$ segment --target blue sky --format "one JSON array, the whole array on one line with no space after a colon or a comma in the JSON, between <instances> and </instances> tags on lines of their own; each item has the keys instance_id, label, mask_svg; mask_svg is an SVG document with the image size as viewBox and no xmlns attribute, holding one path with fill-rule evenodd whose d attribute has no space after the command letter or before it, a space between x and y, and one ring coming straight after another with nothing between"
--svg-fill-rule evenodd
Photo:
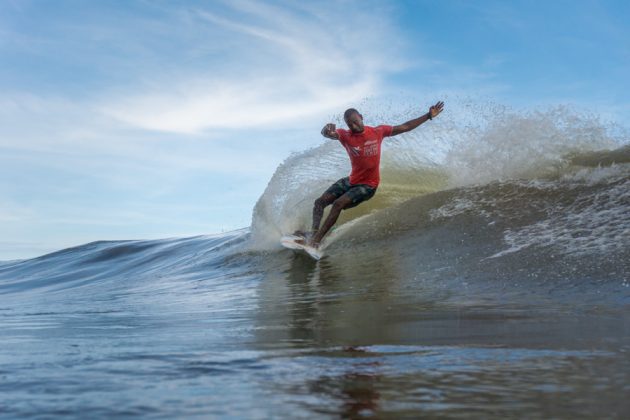
<instances>
[{"instance_id":1,"label":"blue sky","mask_svg":"<svg viewBox=\"0 0 630 420\"><path fill-rule=\"evenodd\" d=\"M417 103L420 114L435 100L456 95L487 99L511 106L530 108L569 104L624 124L630 108L630 6L624 1L328 1L306 2L276 1L32 1L6 0L0 3L0 260L29 257L95 240L154 238L208 234L249 226L252 208L279 163L291 153L321 144L320 126L366 97L376 104L381 98L391 104L400 95Z\"/></svg>"}]
</instances>

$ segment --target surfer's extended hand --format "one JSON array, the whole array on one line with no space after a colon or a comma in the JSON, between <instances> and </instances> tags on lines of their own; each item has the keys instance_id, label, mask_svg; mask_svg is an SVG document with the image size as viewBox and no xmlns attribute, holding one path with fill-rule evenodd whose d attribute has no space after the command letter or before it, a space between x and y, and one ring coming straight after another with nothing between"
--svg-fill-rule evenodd
<instances>
[{"instance_id":1,"label":"surfer's extended hand","mask_svg":"<svg viewBox=\"0 0 630 420\"><path fill-rule=\"evenodd\" d=\"M436 105L431 106L429 110L429 114L431 119L434 118L442 112L444 105L444 101L440 101L435 104Z\"/></svg>"},{"instance_id":2,"label":"surfer's extended hand","mask_svg":"<svg viewBox=\"0 0 630 420\"><path fill-rule=\"evenodd\" d=\"M322 136L332 139L339 139L339 135L336 131L336 125L331 123L325 125L321 131Z\"/></svg>"}]
</instances>

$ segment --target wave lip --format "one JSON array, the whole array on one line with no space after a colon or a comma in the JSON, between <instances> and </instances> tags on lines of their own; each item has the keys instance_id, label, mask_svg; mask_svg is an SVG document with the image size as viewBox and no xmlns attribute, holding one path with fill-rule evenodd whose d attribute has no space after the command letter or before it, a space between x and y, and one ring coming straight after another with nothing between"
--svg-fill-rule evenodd
<instances>
[{"instance_id":1,"label":"wave lip","mask_svg":"<svg viewBox=\"0 0 630 420\"><path fill-rule=\"evenodd\" d=\"M153 280L160 277L179 276L197 270L202 266L214 267L233 250L235 246L243 243L249 236L249 228L223 234L171 239L151 240L99 241L59 251L29 260L11 262L0 266L0 293L20 293L38 290L42 292L55 293L82 287L97 288L108 294L122 285L126 287L133 283L140 283Z\"/></svg>"}]
</instances>

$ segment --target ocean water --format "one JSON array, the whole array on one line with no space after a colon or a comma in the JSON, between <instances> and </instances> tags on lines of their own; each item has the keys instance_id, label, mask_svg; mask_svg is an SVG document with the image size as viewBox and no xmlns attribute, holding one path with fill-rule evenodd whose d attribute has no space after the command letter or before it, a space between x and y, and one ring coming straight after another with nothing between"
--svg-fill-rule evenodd
<instances>
[{"instance_id":1,"label":"ocean water","mask_svg":"<svg viewBox=\"0 0 630 420\"><path fill-rule=\"evenodd\" d=\"M628 418L630 412L630 151L625 134L611 126L561 108L543 114L510 112L494 108L471 110L461 103L457 118L437 120L408 135L386 140L382 164L382 183L374 199L345 213L323 246L325 257L318 262L279 247L280 234L309 226L312 202L325 187L348 171L347 157L333 142L290 156L277 170L255 206L250 227L225 234L147 241L100 241L28 260L0 262L0 416L8 418L341 418Z\"/></svg>"}]
</instances>

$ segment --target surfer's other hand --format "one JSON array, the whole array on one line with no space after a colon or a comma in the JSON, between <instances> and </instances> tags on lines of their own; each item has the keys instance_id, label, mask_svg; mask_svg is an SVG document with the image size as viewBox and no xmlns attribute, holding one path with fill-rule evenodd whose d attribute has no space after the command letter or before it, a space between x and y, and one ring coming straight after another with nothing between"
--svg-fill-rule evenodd
<instances>
[{"instance_id":1,"label":"surfer's other hand","mask_svg":"<svg viewBox=\"0 0 630 420\"><path fill-rule=\"evenodd\" d=\"M430 107L429 111L431 118L433 118L440 114L442 111L444 106L444 102L443 101L439 101L434 105Z\"/></svg>"},{"instance_id":2,"label":"surfer's other hand","mask_svg":"<svg viewBox=\"0 0 630 420\"><path fill-rule=\"evenodd\" d=\"M325 137L336 137L336 125L332 123L329 123L324 126L321 132L321 134Z\"/></svg>"}]
</instances>

